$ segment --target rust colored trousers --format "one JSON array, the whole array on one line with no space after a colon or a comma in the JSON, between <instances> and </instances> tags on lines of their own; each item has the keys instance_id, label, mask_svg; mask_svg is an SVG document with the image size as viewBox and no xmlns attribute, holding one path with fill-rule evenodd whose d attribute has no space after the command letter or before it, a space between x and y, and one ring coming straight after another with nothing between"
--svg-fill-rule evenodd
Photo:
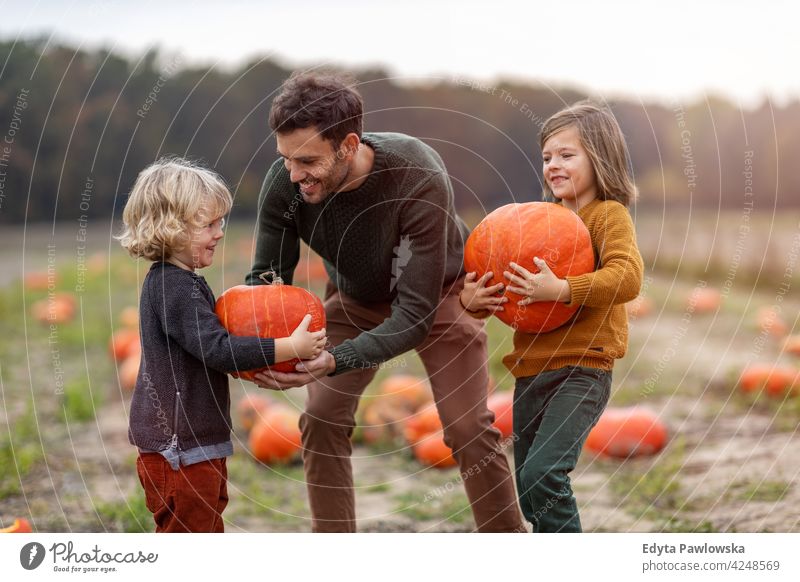
<instances>
[{"instance_id":1,"label":"rust colored trousers","mask_svg":"<svg viewBox=\"0 0 800 582\"><path fill-rule=\"evenodd\" d=\"M180 467L178 471L173 470L167 460L158 453L141 453L137 459L137 470L140 481L144 488L147 508L153 515L156 526L156 533L188 533L193 532L222 533L224 529L222 513L228 503L227 486L227 467L225 458L215 459Z\"/></svg>"},{"instance_id":2,"label":"rust colored trousers","mask_svg":"<svg viewBox=\"0 0 800 582\"><path fill-rule=\"evenodd\" d=\"M441 298L430 335L416 350L422 361L431 382L434 398L444 429L444 440L452 449L459 466L478 532L525 532L518 507L513 480L501 442L501 435L492 425L495 416L487 407L487 340L483 321L472 318L461 309L458 294L463 286L463 279L452 286ZM352 449L351 440L359 398L376 373L377 368L364 368L309 383L306 409L300 420L304 449L303 456L309 501L313 519L312 528L314 532L352 532L356 530L355 501L351 460ZM334 346L374 328L390 315L390 304L362 304L329 286L325 303L328 338Z\"/></svg>"}]
</instances>

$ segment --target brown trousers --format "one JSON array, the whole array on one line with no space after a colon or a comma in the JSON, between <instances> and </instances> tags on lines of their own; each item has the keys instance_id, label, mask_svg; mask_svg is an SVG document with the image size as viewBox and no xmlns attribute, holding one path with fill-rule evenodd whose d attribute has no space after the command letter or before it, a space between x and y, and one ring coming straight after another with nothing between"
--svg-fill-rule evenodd
<instances>
[{"instance_id":1,"label":"brown trousers","mask_svg":"<svg viewBox=\"0 0 800 582\"><path fill-rule=\"evenodd\" d=\"M458 295L464 283L460 281L441 299L429 337L416 349L429 376L437 409L443 424L445 441L452 449L459 466L478 530L482 532L525 532L518 508L513 480L500 441L500 433L492 427L493 413L486 407L488 379L487 360L487 341L483 322L470 317L461 308ZM368 367L309 383L306 409L300 420L304 450L303 457L314 532L355 532L355 504L351 461L352 447L350 438L355 425L355 412L361 395L378 370ZM325 303L328 338L334 346L382 323L390 314L390 304L362 304L330 287Z\"/></svg>"},{"instance_id":2,"label":"brown trousers","mask_svg":"<svg viewBox=\"0 0 800 582\"><path fill-rule=\"evenodd\" d=\"M156 526L156 533L189 533L193 532L224 533L223 519L221 515L228 502L227 487L227 467L225 458L210 460L182 467L177 471L173 470L165 458L157 453L141 453L137 459L137 470L140 481L144 488L147 508L152 512Z\"/></svg>"}]
</instances>

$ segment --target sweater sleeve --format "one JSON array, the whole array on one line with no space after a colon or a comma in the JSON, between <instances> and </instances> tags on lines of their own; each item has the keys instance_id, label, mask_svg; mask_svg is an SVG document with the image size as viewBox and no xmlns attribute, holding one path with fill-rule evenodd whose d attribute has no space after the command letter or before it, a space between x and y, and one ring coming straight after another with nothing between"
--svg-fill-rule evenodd
<instances>
[{"instance_id":1,"label":"sweater sleeve","mask_svg":"<svg viewBox=\"0 0 800 582\"><path fill-rule=\"evenodd\" d=\"M275 348L274 339L230 335L219 320L201 287L204 283L193 278L193 274L187 273L166 273L161 277L155 277L149 289L149 301L165 334L190 354L210 368L223 373L252 370L274 364Z\"/></svg>"},{"instance_id":2,"label":"sweater sleeve","mask_svg":"<svg viewBox=\"0 0 800 582\"><path fill-rule=\"evenodd\" d=\"M600 268L591 273L567 278L571 294L569 305L573 307L583 305L590 307L602 307L629 302L637 297L641 288L643 276L643 262L637 246L634 226L630 215L625 207L618 203L608 203L603 205L603 215L596 219L591 235L594 246L599 250Z\"/></svg>"},{"instance_id":3,"label":"sweater sleeve","mask_svg":"<svg viewBox=\"0 0 800 582\"><path fill-rule=\"evenodd\" d=\"M245 279L246 285L256 285L265 283L258 276L272 270L287 284L292 284L294 269L299 261L300 251L300 240L294 216L297 208L293 209L282 195L283 188L291 188L291 184L281 173L286 171L279 159L272 166L265 177L259 197L258 206L258 227L255 253L251 270Z\"/></svg>"},{"instance_id":4,"label":"sweater sleeve","mask_svg":"<svg viewBox=\"0 0 800 582\"><path fill-rule=\"evenodd\" d=\"M448 222L454 218L448 215L446 209L451 207L452 191L446 173L438 172L423 182L416 193L408 198L400 212L400 238L392 268L392 278L396 291L390 317L371 331L362 333L352 340L346 340L331 350L336 362L335 375L348 370L369 367L383 362L420 345L430 333L442 291L446 263Z\"/></svg>"}]
</instances>

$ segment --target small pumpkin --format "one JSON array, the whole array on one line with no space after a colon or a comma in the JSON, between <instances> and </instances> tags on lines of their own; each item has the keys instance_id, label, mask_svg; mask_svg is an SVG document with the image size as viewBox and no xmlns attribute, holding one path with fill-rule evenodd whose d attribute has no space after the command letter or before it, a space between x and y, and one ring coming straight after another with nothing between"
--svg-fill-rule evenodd
<instances>
[{"instance_id":1,"label":"small pumpkin","mask_svg":"<svg viewBox=\"0 0 800 582\"><path fill-rule=\"evenodd\" d=\"M13 523L13 524L5 528L0 529L0 533L32 533L32 529L30 524L28 520L24 518L16 518Z\"/></svg>"},{"instance_id":2,"label":"small pumpkin","mask_svg":"<svg viewBox=\"0 0 800 582\"><path fill-rule=\"evenodd\" d=\"M141 344L138 329L128 329L119 330L113 334L109 344L109 350L113 360L119 362L124 360L137 351L141 352Z\"/></svg>"},{"instance_id":3,"label":"small pumpkin","mask_svg":"<svg viewBox=\"0 0 800 582\"><path fill-rule=\"evenodd\" d=\"M456 466L457 462L453 456L452 451L444 442L442 431L429 434L417 442L413 447L415 458L422 464L442 469Z\"/></svg>"},{"instance_id":4,"label":"small pumpkin","mask_svg":"<svg viewBox=\"0 0 800 582\"><path fill-rule=\"evenodd\" d=\"M31 305L31 314L36 320L45 325L67 323L73 319L76 309L76 301L74 295L69 293L61 292L35 302Z\"/></svg>"},{"instance_id":5,"label":"small pumpkin","mask_svg":"<svg viewBox=\"0 0 800 582\"><path fill-rule=\"evenodd\" d=\"M399 406L415 410L433 400L432 392L427 379L423 379L412 375L400 374L391 376L382 382L378 391L381 398L395 402Z\"/></svg>"},{"instance_id":6,"label":"small pumpkin","mask_svg":"<svg viewBox=\"0 0 800 582\"><path fill-rule=\"evenodd\" d=\"M282 338L290 336L308 313L313 317L308 331L319 331L325 327L326 321L325 310L319 298L305 289L283 284L279 277L275 277L270 285L265 272L260 278L267 284L250 286L244 285L235 286L225 291L217 301L215 311L222 324L232 335ZM235 377L253 381L255 374L268 369L284 372L294 372L299 359L295 358L286 362L280 362L268 368L236 372L231 375Z\"/></svg>"},{"instance_id":7,"label":"small pumpkin","mask_svg":"<svg viewBox=\"0 0 800 582\"><path fill-rule=\"evenodd\" d=\"M432 433L442 431L443 428L442 423L435 405L431 404L419 410L407 418L403 430L403 434L407 443L413 445Z\"/></svg>"},{"instance_id":8,"label":"small pumpkin","mask_svg":"<svg viewBox=\"0 0 800 582\"><path fill-rule=\"evenodd\" d=\"M125 390L130 392L135 389L136 384L141 361L141 351L135 351L122 361L118 368L120 386Z\"/></svg>"},{"instance_id":9,"label":"small pumpkin","mask_svg":"<svg viewBox=\"0 0 800 582\"><path fill-rule=\"evenodd\" d=\"M270 410L255 424L250 432L248 441L250 450L254 458L265 464L282 463L289 463L298 457L302 447L301 434L299 427L299 414L294 410L284 406L275 406Z\"/></svg>"},{"instance_id":10,"label":"small pumpkin","mask_svg":"<svg viewBox=\"0 0 800 582\"><path fill-rule=\"evenodd\" d=\"M800 356L800 335L792 335L787 337L783 344L783 352L796 356Z\"/></svg>"},{"instance_id":11,"label":"small pumpkin","mask_svg":"<svg viewBox=\"0 0 800 582\"><path fill-rule=\"evenodd\" d=\"M487 406L495 415L493 426L501 432L503 438L507 438L513 435L513 392L497 392L488 398L487 402Z\"/></svg>"},{"instance_id":12,"label":"small pumpkin","mask_svg":"<svg viewBox=\"0 0 800 582\"><path fill-rule=\"evenodd\" d=\"M31 291L46 291L50 285L55 286L57 279L57 275L54 273L49 274L45 271L37 271L35 272L30 272L25 274L23 280L23 284L26 290Z\"/></svg>"},{"instance_id":13,"label":"small pumpkin","mask_svg":"<svg viewBox=\"0 0 800 582\"><path fill-rule=\"evenodd\" d=\"M787 392L794 393L800 389L800 370L790 366L767 363L753 363L744 368L740 374L738 383L741 390L747 393L753 392L763 388L768 395L774 397L784 396Z\"/></svg>"},{"instance_id":14,"label":"small pumpkin","mask_svg":"<svg viewBox=\"0 0 800 582\"><path fill-rule=\"evenodd\" d=\"M713 313L720 309L722 302L722 296L719 290L713 288L697 286L693 289L687 300L687 305L693 312L698 314Z\"/></svg>"},{"instance_id":15,"label":"small pumpkin","mask_svg":"<svg viewBox=\"0 0 800 582\"><path fill-rule=\"evenodd\" d=\"M272 406L271 401L259 394L247 394L240 399L236 407L238 420L244 431L249 433L253 427L266 413Z\"/></svg>"},{"instance_id":16,"label":"small pumpkin","mask_svg":"<svg viewBox=\"0 0 800 582\"><path fill-rule=\"evenodd\" d=\"M588 435L585 445L587 449L603 456L618 458L623 458L652 455L657 453L666 445L668 434L665 424L653 413L640 407L630 407L626 408L612 408L606 409Z\"/></svg>"},{"instance_id":17,"label":"small pumpkin","mask_svg":"<svg viewBox=\"0 0 800 582\"><path fill-rule=\"evenodd\" d=\"M646 317L652 314L655 308L654 301L649 297L641 295L635 299L625 304L626 309L628 316L632 319L636 319Z\"/></svg>"},{"instance_id":18,"label":"small pumpkin","mask_svg":"<svg viewBox=\"0 0 800 582\"><path fill-rule=\"evenodd\" d=\"M771 307L763 307L758 310L756 317L756 325L759 331L780 339L789 333L789 327L783 318L781 317L776 309Z\"/></svg>"}]
</instances>

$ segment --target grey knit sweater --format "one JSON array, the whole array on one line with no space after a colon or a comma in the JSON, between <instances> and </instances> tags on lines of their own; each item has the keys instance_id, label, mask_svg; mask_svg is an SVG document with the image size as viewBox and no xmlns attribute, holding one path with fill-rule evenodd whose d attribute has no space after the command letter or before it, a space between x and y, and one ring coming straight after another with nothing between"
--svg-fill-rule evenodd
<instances>
[{"instance_id":1,"label":"grey knit sweater","mask_svg":"<svg viewBox=\"0 0 800 582\"><path fill-rule=\"evenodd\" d=\"M130 409L129 441L142 450L161 451L172 448L186 451L194 448L224 443L230 440L230 399L227 373L263 367L274 363L274 339L268 338L230 336L214 312L215 301L213 293L203 277L167 262L155 262L144 279L140 302L140 326L142 345L142 359Z\"/></svg>"},{"instance_id":2,"label":"grey knit sweater","mask_svg":"<svg viewBox=\"0 0 800 582\"><path fill-rule=\"evenodd\" d=\"M259 275L270 270L277 272L286 283L291 283L294 270L299 260L301 240L322 257L332 283L343 293L363 303L392 302L391 316L378 326L331 349L336 361L335 374L354 369L373 366L420 345L430 332L436 308L444 288L453 283L463 272L463 244L470 231L455 212L452 186L443 162L436 152L418 139L395 133L366 133L361 140L375 151L374 165L366 181L358 189L333 194L320 204L305 204L296 185L292 184L282 159L277 160L267 173L259 198L259 225L254 262L245 282L259 285Z\"/></svg>"}]
</instances>

